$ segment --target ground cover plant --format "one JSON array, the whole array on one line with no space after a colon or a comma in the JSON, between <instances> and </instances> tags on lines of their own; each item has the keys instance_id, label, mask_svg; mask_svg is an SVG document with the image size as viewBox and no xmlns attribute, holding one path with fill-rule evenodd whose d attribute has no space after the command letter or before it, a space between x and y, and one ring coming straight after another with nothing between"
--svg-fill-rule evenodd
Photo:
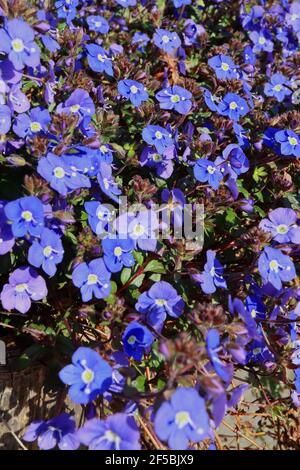
<instances>
[{"instance_id":1,"label":"ground cover plant","mask_svg":"<svg viewBox=\"0 0 300 470\"><path fill-rule=\"evenodd\" d=\"M299 321L300 309L299 268L300 246L299 173L300 143L300 1L143 0L68 0L46 1L0 0L0 325L1 339L22 351L12 366L20 370L39 363L47 366L46 386L58 394L57 405L43 421L32 421L19 437L25 446L46 449L136 450L143 449L299 449L300 363ZM193 238L186 235L187 219L195 230Z\"/></svg>"}]
</instances>

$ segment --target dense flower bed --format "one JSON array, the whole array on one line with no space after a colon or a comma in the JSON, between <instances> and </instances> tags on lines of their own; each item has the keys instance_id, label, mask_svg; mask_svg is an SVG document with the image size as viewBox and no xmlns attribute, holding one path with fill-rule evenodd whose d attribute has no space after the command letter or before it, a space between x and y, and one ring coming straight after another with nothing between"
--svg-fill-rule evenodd
<instances>
[{"instance_id":1,"label":"dense flower bed","mask_svg":"<svg viewBox=\"0 0 300 470\"><path fill-rule=\"evenodd\" d=\"M300 384L298 325L300 292L297 274L300 252L299 194L300 122L300 1L114 0L68 0L46 1L0 0L0 199L1 335L24 347L18 366L27 367L37 360L48 364L48 382L62 395L83 407L80 423L60 402L55 418L30 424L22 438L28 442L37 441L39 449L77 449L81 445L91 449L210 449L230 448L218 430L225 416L240 417L243 413L240 403L244 392L256 394L257 416L264 416L257 426L258 432L266 425L274 442L286 449L299 446L293 430L299 426ZM187 205L202 228L193 240L179 235ZM120 214L119 204L127 196L127 209ZM250 447L254 437L241 429ZM193 214L198 206L204 207L202 215Z\"/></svg>"}]
</instances>

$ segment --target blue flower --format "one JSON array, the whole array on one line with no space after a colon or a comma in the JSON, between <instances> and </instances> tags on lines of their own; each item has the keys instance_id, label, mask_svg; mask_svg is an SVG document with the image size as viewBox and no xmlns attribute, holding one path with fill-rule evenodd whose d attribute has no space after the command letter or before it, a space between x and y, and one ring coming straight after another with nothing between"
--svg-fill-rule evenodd
<instances>
[{"instance_id":1,"label":"blue flower","mask_svg":"<svg viewBox=\"0 0 300 470\"><path fill-rule=\"evenodd\" d=\"M57 270L56 265L62 261L64 252L62 243L59 235L50 229L44 228L41 233L39 241L35 240L32 244L29 250L28 255L28 260L30 264L36 267L42 267L43 271L47 273L49 276L53 276Z\"/></svg>"},{"instance_id":2,"label":"blue flower","mask_svg":"<svg viewBox=\"0 0 300 470\"><path fill-rule=\"evenodd\" d=\"M27 428L23 437L23 440L27 442L32 442L36 440L40 450L48 450L53 449L57 445L60 450L74 450L78 449L80 442L77 436L75 418L66 413L64 413L56 417L47 421L33 421Z\"/></svg>"},{"instance_id":3,"label":"blue flower","mask_svg":"<svg viewBox=\"0 0 300 470\"><path fill-rule=\"evenodd\" d=\"M109 24L107 20L104 18L105 17L92 15L87 17L87 23L91 31L95 31L103 34L107 34L109 30Z\"/></svg>"},{"instance_id":4,"label":"blue flower","mask_svg":"<svg viewBox=\"0 0 300 470\"><path fill-rule=\"evenodd\" d=\"M48 153L47 156L40 159L37 167L37 171L45 180L49 182L51 188L55 190L63 196L65 196L76 189L87 187L87 188L91 186L90 180L84 173L84 167L81 172L76 166L81 161L74 157L66 155L59 157L52 153ZM83 158L80 163L85 163Z\"/></svg>"},{"instance_id":5,"label":"blue flower","mask_svg":"<svg viewBox=\"0 0 300 470\"><path fill-rule=\"evenodd\" d=\"M155 338L151 332L146 327L142 325L137 322L133 321L127 327L122 337L122 340L125 352L129 356L138 361L141 361L143 356L146 351L152 344Z\"/></svg>"},{"instance_id":6,"label":"blue flower","mask_svg":"<svg viewBox=\"0 0 300 470\"><path fill-rule=\"evenodd\" d=\"M55 6L57 10L57 14L58 18L65 19L66 19L67 24L71 24L72 20L76 17L77 12L76 8L79 4L79 0L59 0L55 2Z\"/></svg>"},{"instance_id":7,"label":"blue flower","mask_svg":"<svg viewBox=\"0 0 300 470\"><path fill-rule=\"evenodd\" d=\"M275 362L275 358L273 354L268 347L265 341L263 340L253 340L250 345L249 349L247 352L247 360L246 358L247 363L258 364L273 363Z\"/></svg>"},{"instance_id":8,"label":"blue flower","mask_svg":"<svg viewBox=\"0 0 300 470\"><path fill-rule=\"evenodd\" d=\"M90 67L93 71L102 73L105 72L108 76L113 76L114 74L112 66L112 60L109 56L108 52L107 52L100 46L96 44L87 44L86 47L88 53L87 58Z\"/></svg>"},{"instance_id":9,"label":"blue flower","mask_svg":"<svg viewBox=\"0 0 300 470\"><path fill-rule=\"evenodd\" d=\"M256 52L262 52L260 51L268 52L272 52L274 47L274 45L272 41L272 37L269 32L268 30L261 30L259 31L254 31L249 34L250 38L254 44L253 51Z\"/></svg>"},{"instance_id":10,"label":"blue flower","mask_svg":"<svg viewBox=\"0 0 300 470\"><path fill-rule=\"evenodd\" d=\"M252 47L250 46L246 46L243 51L243 54L244 60L246 64L255 65L257 59Z\"/></svg>"},{"instance_id":11,"label":"blue flower","mask_svg":"<svg viewBox=\"0 0 300 470\"><path fill-rule=\"evenodd\" d=\"M158 281L149 290L141 294L135 306L136 310L142 314L148 324L158 329L162 326L167 316L168 315L174 318L178 318L182 314L184 307L184 302L181 297L169 283L165 281Z\"/></svg>"},{"instance_id":12,"label":"blue flower","mask_svg":"<svg viewBox=\"0 0 300 470\"><path fill-rule=\"evenodd\" d=\"M140 162L141 166L147 166L151 168L155 168L157 176L166 179L170 177L173 172L174 165L173 164L174 153L175 149L174 146L167 148L163 154L159 154L152 148L147 146L143 148L142 153L140 157Z\"/></svg>"},{"instance_id":13,"label":"blue flower","mask_svg":"<svg viewBox=\"0 0 300 470\"><path fill-rule=\"evenodd\" d=\"M174 226L175 234L178 230L181 234L182 228L184 217L183 218L184 212L184 207L186 203L185 197L182 191L178 188L174 188L173 190L164 189L161 194L161 200L166 203L162 209L162 224L165 219L169 222L170 213L171 215L171 219Z\"/></svg>"},{"instance_id":14,"label":"blue flower","mask_svg":"<svg viewBox=\"0 0 300 470\"><path fill-rule=\"evenodd\" d=\"M212 162L206 159L201 158L197 159L193 169L195 178L199 181L204 183L207 182L213 189L217 190L223 178L222 174L219 167Z\"/></svg>"},{"instance_id":15,"label":"blue flower","mask_svg":"<svg viewBox=\"0 0 300 470\"><path fill-rule=\"evenodd\" d=\"M48 126L51 121L50 115L47 109L44 109L40 107L36 107L27 114L23 113L18 115L15 120L13 127L15 134L22 138L29 136L33 136L41 132L45 132Z\"/></svg>"},{"instance_id":16,"label":"blue flower","mask_svg":"<svg viewBox=\"0 0 300 470\"><path fill-rule=\"evenodd\" d=\"M187 90L179 86L175 85L174 86L166 88L157 93L156 97L160 104L160 108L170 110L174 109L176 111L181 114L187 114L191 110L192 106L192 94Z\"/></svg>"},{"instance_id":17,"label":"blue flower","mask_svg":"<svg viewBox=\"0 0 300 470\"><path fill-rule=\"evenodd\" d=\"M253 295L250 295L246 297L245 302L246 310L248 311L252 318L265 319L266 315L265 314L265 307L261 299L257 296Z\"/></svg>"},{"instance_id":18,"label":"blue flower","mask_svg":"<svg viewBox=\"0 0 300 470\"><path fill-rule=\"evenodd\" d=\"M41 38L42 42L46 49L52 53L53 53L59 50L61 46L60 46L58 42L56 41L51 37L47 35L42 35Z\"/></svg>"},{"instance_id":19,"label":"blue flower","mask_svg":"<svg viewBox=\"0 0 300 470\"><path fill-rule=\"evenodd\" d=\"M278 102L282 102L285 98L285 97L290 95L293 91L286 87L291 84L290 83L289 81L285 76L280 73L275 73L277 74L272 75L269 83L265 84L264 88L264 92L266 96L273 97L275 97Z\"/></svg>"},{"instance_id":20,"label":"blue flower","mask_svg":"<svg viewBox=\"0 0 300 470\"><path fill-rule=\"evenodd\" d=\"M113 161L113 152L109 145L101 144L98 149L91 149L86 147L82 145L76 147L76 151L77 151L76 155L80 157L86 164L86 169L85 173L90 177L97 176L101 168L101 163L105 163L110 165Z\"/></svg>"},{"instance_id":21,"label":"blue flower","mask_svg":"<svg viewBox=\"0 0 300 470\"><path fill-rule=\"evenodd\" d=\"M128 235L135 242L135 246L146 251L155 251L157 244L156 232L159 224L156 212L149 210L141 210L139 213L133 213L127 212L119 216L115 221L115 227L121 238L127 238Z\"/></svg>"},{"instance_id":22,"label":"blue flower","mask_svg":"<svg viewBox=\"0 0 300 470\"><path fill-rule=\"evenodd\" d=\"M11 222L13 235L16 237L23 237L28 233L33 236L39 236L44 226L44 211L42 202L36 196L26 196L14 201L7 203L4 209L7 219Z\"/></svg>"},{"instance_id":23,"label":"blue flower","mask_svg":"<svg viewBox=\"0 0 300 470\"><path fill-rule=\"evenodd\" d=\"M22 267L17 269L10 274L8 283L4 285L1 294L1 301L4 309L10 311L14 309L23 314L29 311L31 306L31 300L36 301L40 300L47 296L47 287L44 280L35 270L30 267Z\"/></svg>"},{"instance_id":24,"label":"blue flower","mask_svg":"<svg viewBox=\"0 0 300 470\"><path fill-rule=\"evenodd\" d=\"M211 329L207 331L206 343L207 353L217 375L225 382L230 382L232 378L232 366L224 364L220 359L218 353L220 349L220 337L218 331L215 329Z\"/></svg>"},{"instance_id":25,"label":"blue flower","mask_svg":"<svg viewBox=\"0 0 300 470\"><path fill-rule=\"evenodd\" d=\"M136 4L136 0L116 0L117 3L121 6L125 8L132 6L135 6Z\"/></svg>"},{"instance_id":26,"label":"blue flower","mask_svg":"<svg viewBox=\"0 0 300 470\"><path fill-rule=\"evenodd\" d=\"M192 1L193 0L173 0L173 3L175 8L179 8L185 5L190 5Z\"/></svg>"},{"instance_id":27,"label":"blue flower","mask_svg":"<svg viewBox=\"0 0 300 470\"><path fill-rule=\"evenodd\" d=\"M91 227L94 233L98 235L102 235L104 233L109 231L110 223L112 220L112 212L104 205L99 202L95 201L89 201L84 203L84 207L88 214L88 220Z\"/></svg>"},{"instance_id":28,"label":"blue flower","mask_svg":"<svg viewBox=\"0 0 300 470\"><path fill-rule=\"evenodd\" d=\"M292 26L293 30L298 34L300 31L300 6L298 1L294 1L290 6L290 10L288 14L287 12L285 19L287 24Z\"/></svg>"},{"instance_id":29,"label":"blue flower","mask_svg":"<svg viewBox=\"0 0 300 470\"><path fill-rule=\"evenodd\" d=\"M218 106L218 111L221 115L226 116L233 120L233 121L237 121L248 113L249 109L248 105L245 99L242 98L238 95L234 93L227 93L223 99Z\"/></svg>"},{"instance_id":30,"label":"blue flower","mask_svg":"<svg viewBox=\"0 0 300 470\"><path fill-rule=\"evenodd\" d=\"M228 56L221 54L222 55L217 55L209 59L208 62L209 66L214 69L215 72L218 79L224 80L228 80L237 79L238 77L237 68L235 64L232 59Z\"/></svg>"},{"instance_id":31,"label":"blue flower","mask_svg":"<svg viewBox=\"0 0 300 470\"><path fill-rule=\"evenodd\" d=\"M8 222L4 210L5 204L4 202L0 200L0 255L3 255L11 251L15 243L15 241L14 237L12 233L11 226Z\"/></svg>"},{"instance_id":32,"label":"blue flower","mask_svg":"<svg viewBox=\"0 0 300 470\"><path fill-rule=\"evenodd\" d=\"M102 161L99 166L99 172L97 176L98 181L102 192L114 201L118 203L119 201L119 197L122 192L118 185L115 181L112 175L112 169L110 165Z\"/></svg>"},{"instance_id":33,"label":"blue flower","mask_svg":"<svg viewBox=\"0 0 300 470\"><path fill-rule=\"evenodd\" d=\"M248 130L244 129L241 125L235 122L233 125L233 129L239 145L240 146L244 149L246 149L250 147L250 142L248 137L247 136Z\"/></svg>"},{"instance_id":34,"label":"blue flower","mask_svg":"<svg viewBox=\"0 0 300 470\"><path fill-rule=\"evenodd\" d=\"M288 282L292 280L296 277L295 267L290 257L284 254L278 249L273 248L269 247L265 247L264 250L260 256L258 262L258 268L261 275L263 279L264 283L270 283L279 291L282 287L282 282Z\"/></svg>"},{"instance_id":35,"label":"blue flower","mask_svg":"<svg viewBox=\"0 0 300 470\"><path fill-rule=\"evenodd\" d=\"M244 173L248 171L250 166L249 161L242 149L238 145L234 144L229 144L222 153L222 156L217 157L215 164L219 166L223 172L223 176L229 174L231 178L236 179L239 175Z\"/></svg>"},{"instance_id":36,"label":"blue flower","mask_svg":"<svg viewBox=\"0 0 300 470\"><path fill-rule=\"evenodd\" d=\"M158 125L148 125L143 129L142 134L144 141L150 145L154 145L158 153L163 154L167 148L173 144L172 136L170 132L162 127Z\"/></svg>"},{"instance_id":37,"label":"blue flower","mask_svg":"<svg viewBox=\"0 0 300 470\"><path fill-rule=\"evenodd\" d=\"M123 80L119 81L118 86L118 90L121 95L125 98L130 100L135 107L139 107L143 102L148 100L149 96L143 84L136 81L127 79L128 80Z\"/></svg>"},{"instance_id":38,"label":"blue flower","mask_svg":"<svg viewBox=\"0 0 300 470\"><path fill-rule=\"evenodd\" d=\"M163 29L156 29L156 30L153 37L154 43L155 45L169 54L173 53L180 47L181 43L180 39L177 33L175 32L171 32L167 30Z\"/></svg>"},{"instance_id":39,"label":"blue flower","mask_svg":"<svg viewBox=\"0 0 300 470\"><path fill-rule=\"evenodd\" d=\"M259 227L266 232L270 232L274 240L279 243L287 243L291 242L296 244L300 244L300 226L297 225L297 216L294 210L287 208L278 208L271 211L268 215L269 218L265 218L260 222Z\"/></svg>"},{"instance_id":40,"label":"blue flower","mask_svg":"<svg viewBox=\"0 0 300 470\"><path fill-rule=\"evenodd\" d=\"M3 135L8 133L10 129L11 125L11 112L10 108L6 105L2 104L0 104L0 135Z\"/></svg>"},{"instance_id":41,"label":"blue flower","mask_svg":"<svg viewBox=\"0 0 300 470\"><path fill-rule=\"evenodd\" d=\"M202 87L204 98L204 100L207 106L211 111L216 112L218 111L219 101L220 100L207 89L204 87Z\"/></svg>"},{"instance_id":42,"label":"blue flower","mask_svg":"<svg viewBox=\"0 0 300 470\"><path fill-rule=\"evenodd\" d=\"M64 104L60 104L57 108L57 113L65 113L78 116L80 122L85 119L85 123L89 122L92 116L95 112L95 107L92 99L86 90L78 88L69 97Z\"/></svg>"},{"instance_id":43,"label":"blue flower","mask_svg":"<svg viewBox=\"0 0 300 470\"><path fill-rule=\"evenodd\" d=\"M300 158L300 138L294 131L290 130L282 130L275 133L275 141L280 144L280 151L282 155L289 156L294 156L298 158Z\"/></svg>"},{"instance_id":44,"label":"blue flower","mask_svg":"<svg viewBox=\"0 0 300 470\"><path fill-rule=\"evenodd\" d=\"M98 299L102 299L108 296L111 289L111 285L110 281L111 273L107 269L102 258L91 261L89 264L84 262L78 265L74 270L72 275L72 279L75 286L80 288L82 299L85 303L91 300L94 295Z\"/></svg>"},{"instance_id":45,"label":"blue flower","mask_svg":"<svg viewBox=\"0 0 300 470\"><path fill-rule=\"evenodd\" d=\"M8 59L13 63L15 70L23 70L24 66L32 67L33 68L38 66L40 62L40 50L38 46L34 41L34 31L26 22L21 19L14 19L7 21L4 29L0 29L0 52L8 54Z\"/></svg>"},{"instance_id":46,"label":"blue flower","mask_svg":"<svg viewBox=\"0 0 300 470\"><path fill-rule=\"evenodd\" d=\"M140 450L139 436L139 432L134 420L132 417L124 413L117 413L107 417L105 421L95 418L87 421L81 429L79 429L78 434L80 440L84 445L88 446L89 450Z\"/></svg>"},{"instance_id":47,"label":"blue flower","mask_svg":"<svg viewBox=\"0 0 300 470\"><path fill-rule=\"evenodd\" d=\"M223 276L224 268L221 264L216 257L216 252L208 249L207 254L207 261L204 267L204 272L198 276L195 280L200 282L203 292L207 294L211 294L215 292L217 288L221 288L226 289L227 285L225 280Z\"/></svg>"},{"instance_id":48,"label":"blue flower","mask_svg":"<svg viewBox=\"0 0 300 470\"><path fill-rule=\"evenodd\" d=\"M150 40L149 36L147 34L140 32L135 32L132 38L131 42L132 44L136 44L138 45L137 49L142 52L144 52L144 50Z\"/></svg>"},{"instance_id":49,"label":"blue flower","mask_svg":"<svg viewBox=\"0 0 300 470\"><path fill-rule=\"evenodd\" d=\"M259 26L263 18L264 13L264 9L262 6L258 5L253 5L255 6L251 7L250 12L244 15L243 14L243 19L242 24L246 31L247 30L256 30Z\"/></svg>"},{"instance_id":50,"label":"blue flower","mask_svg":"<svg viewBox=\"0 0 300 470\"><path fill-rule=\"evenodd\" d=\"M102 246L104 255L103 258L106 265L109 271L113 273L121 271L123 267L132 267L135 263L134 257L131 252L134 248L134 242L132 239L112 238L108 237L102 240Z\"/></svg>"},{"instance_id":51,"label":"blue flower","mask_svg":"<svg viewBox=\"0 0 300 470\"><path fill-rule=\"evenodd\" d=\"M87 347L79 347L73 355L72 358L72 364L67 365L59 372L59 376L62 382L70 386L69 391L69 396L74 403L86 404L94 400L99 395L108 390L112 382L112 368L107 362L103 360L97 352Z\"/></svg>"},{"instance_id":52,"label":"blue flower","mask_svg":"<svg viewBox=\"0 0 300 470\"><path fill-rule=\"evenodd\" d=\"M200 442L208 436L210 430L209 425L209 420L204 401L193 387L179 387L173 394L170 400L163 402L155 415L154 424L154 428L157 435L161 440L167 442L169 447L174 450L184 450L188 448L189 441Z\"/></svg>"}]
</instances>

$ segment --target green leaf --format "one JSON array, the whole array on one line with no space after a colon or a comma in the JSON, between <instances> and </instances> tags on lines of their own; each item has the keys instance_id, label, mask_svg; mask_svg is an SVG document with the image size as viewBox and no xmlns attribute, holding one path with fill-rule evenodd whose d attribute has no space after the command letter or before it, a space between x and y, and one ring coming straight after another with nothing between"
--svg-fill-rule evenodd
<instances>
[{"instance_id":1,"label":"green leaf","mask_svg":"<svg viewBox=\"0 0 300 470\"><path fill-rule=\"evenodd\" d=\"M226 221L230 223L234 223L238 217L237 216L237 215L233 209L232 208L228 208L226 214Z\"/></svg>"},{"instance_id":2,"label":"green leaf","mask_svg":"<svg viewBox=\"0 0 300 470\"><path fill-rule=\"evenodd\" d=\"M137 391L141 392L145 392L145 390L146 378L143 376L138 376L137 379L132 382L132 384L137 390Z\"/></svg>"},{"instance_id":3,"label":"green leaf","mask_svg":"<svg viewBox=\"0 0 300 470\"><path fill-rule=\"evenodd\" d=\"M263 167L257 167L254 169L253 176L254 181L258 183L261 179L264 179L267 175L268 174L265 168Z\"/></svg>"},{"instance_id":4,"label":"green leaf","mask_svg":"<svg viewBox=\"0 0 300 470\"><path fill-rule=\"evenodd\" d=\"M136 278L131 283L129 287L131 288L129 289L136 288L137 288L141 286L145 277L145 274L142 274L140 275Z\"/></svg>"},{"instance_id":5,"label":"green leaf","mask_svg":"<svg viewBox=\"0 0 300 470\"><path fill-rule=\"evenodd\" d=\"M149 272L162 274L166 272L166 270L162 262L161 262L157 260L151 260L147 265L144 270L144 272Z\"/></svg>"},{"instance_id":6,"label":"green leaf","mask_svg":"<svg viewBox=\"0 0 300 470\"><path fill-rule=\"evenodd\" d=\"M127 283L126 282L130 279L131 275L131 270L132 269L124 267L126 268L123 268L122 272L121 273L121 277L120 275L121 282L123 285Z\"/></svg>"},{"instance_id":7,"label":"green leaf","mask_svg":"<svg viewBox=\"0 0 300 470\"><path fill-rule=\"evenodd\" d=\"M161 279L161 274L153 273L155 274L153 274L148 278L152 281L155 282L159 282Z\"/></svg>"},{"instance_id":8,"label":"green leaf","mask_svg":"<svg viewBox=\"0 0 300 470\"><path fill-rule=\"evenodd\" d=\"M134 258L136 259L137 263L137 264L141 266L142 265L144 261L144 257L142 253L137 251L133 251Z\"/></svg>"}]
</instances>

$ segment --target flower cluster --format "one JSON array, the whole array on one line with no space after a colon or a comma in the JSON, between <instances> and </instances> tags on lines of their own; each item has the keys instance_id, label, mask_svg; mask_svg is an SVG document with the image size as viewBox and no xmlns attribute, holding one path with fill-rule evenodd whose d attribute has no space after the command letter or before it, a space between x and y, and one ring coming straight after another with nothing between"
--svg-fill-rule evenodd
<instances>
[{"instance_id":1,"label":"flower cluster","mask_svg":"<svg viewBox=\"0 0 300 470\"><path fill-rule=\"evenodd\" d=\"M0 263L1 337L8 341L13 331L18 348L35 341L34 359L42 358L56 372L71 401L84 409L80 420L62 403L56 417L29 424L23 440L37 443L40 449L74 450L82 446L92 450L203 449L231 447L218 436L218 428L229 411L240 425L241 396L248 389L256 394L261 416L268 416L269 431L278 426L277 418L300 406L299 316L300 198L300 113L298 109L300 49L300 2L296 0L203 1L191 0L113 0L109 1L81 0L48 2L7 0L0 5ZM191 239L183 229L191 212L191 227L201 221L203 230ZM205 208L201 217L193 212L200 204ZM255 434L267 436L268 428ZM280 436L281 448L287 431Z\"/></svg>"}]
</instances>

